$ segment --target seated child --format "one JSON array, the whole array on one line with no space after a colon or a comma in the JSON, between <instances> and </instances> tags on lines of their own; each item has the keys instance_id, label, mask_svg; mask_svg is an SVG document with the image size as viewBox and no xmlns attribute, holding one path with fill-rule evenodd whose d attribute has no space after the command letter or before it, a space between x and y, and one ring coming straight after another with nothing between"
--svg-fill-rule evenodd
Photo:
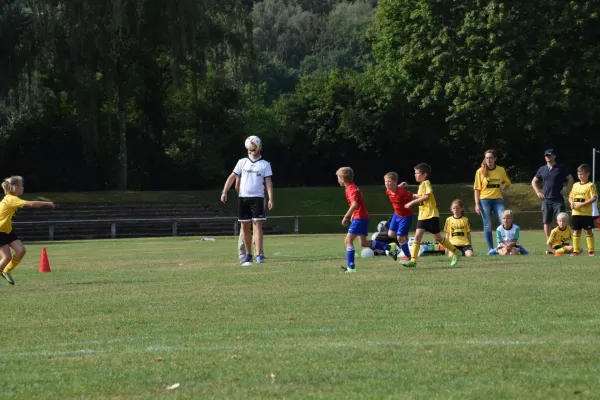
<instances>
[{"instance_id":1,"label":"seated child","mask_svg":"<svg viewBox=\"0 0 600 400\"><path fill-rule=\"evenodd\" d=\"M519 226L513 223L514 219L514 213L510 210L505 210L502 214L502 224L496 229L497 241L498 243L497 254L502 255L506 255L529 254L519 243L520 230Z\"/></svg>"},{"instance_id":2,"label":"seated child","mask_svg":"<svg viewBox=\"0 0 600 400\"><path fill-rule=\"evenodd\" d=\"M556 256L560 256L571 253L573 249L571 242L572 229L569 225L569 218L568 213L562 212L557 215L557 222L558 226L552 230L547 242L548 249L545 254L553 254Z\"/></svg>"},{"instance_id":3,"label":"seated child","mask_svg":"<svg viewBox=\"0 0 600 400\"><path fill-rule=\"evenodd\" d=\"M471 232L470 223L467 217L464 216L464 205L462 200L456 199L451 203L451 209L453 216L448 217L445 222L444 231L446 234L446 239L456 247L465 256L469 257L475 255L471 243ZM453 254L447 251L450 258Z\"/></svg>"}]
</instances>

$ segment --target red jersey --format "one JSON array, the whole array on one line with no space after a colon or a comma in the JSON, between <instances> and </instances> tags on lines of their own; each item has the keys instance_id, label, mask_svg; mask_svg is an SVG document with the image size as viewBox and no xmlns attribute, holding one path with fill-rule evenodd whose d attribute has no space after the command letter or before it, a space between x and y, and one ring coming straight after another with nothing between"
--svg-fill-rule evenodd
<instances>
[{"instance_id":1,"label":"red jersey","mask_svg":"<svg viewBox=\"0 0 600 400\"><path fill-rule=\"evenodd\" d=\"M413 212L411 208L405 208L405 205L409 202L413 200L413 194L410 192L398 186L394 192L393 192L386 188L386 192L393 206L395 214L400 217L407 217L413 215Z\"/></svg>"},{"instance_id":2,"label":"red jersey","mask_svg":"<svg viewBox=\"0 0 600 400\"><path fill-rule=\"evenodd\" d=\"M369 214L366 208L365 204L364 199L360 190L355 183L351 183L346 187L345 192L346 197L349 205L351 205L354 201L358 201L358 208L353 212L352 217L354 219L364 219L369 218Z\"/></svg>"}]
</instances>

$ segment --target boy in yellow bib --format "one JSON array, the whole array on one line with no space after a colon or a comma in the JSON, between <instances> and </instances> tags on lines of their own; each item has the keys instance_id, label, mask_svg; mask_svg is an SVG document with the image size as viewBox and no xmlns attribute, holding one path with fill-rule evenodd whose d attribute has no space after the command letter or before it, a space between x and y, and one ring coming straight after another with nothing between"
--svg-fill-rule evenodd
<instances>
[{"instance_id":1,"label":"boy in yellow bib","mask_svg":"<svg viewBox=\"0 0 600 400\"><path fill-rule=\"evenodd\" d=\"M418 221L413 245L411 251L411 259L402 263L403 266L409 268L415 268L418 260L418 256L422 239L425 232L429 232L433 234L437 242L441 244L453 254L450 266L455 266L461 254L459 250L448 240L440 234L439 213L429 178L431 174L431 168L428 164L422 163L414 167L416 181L419 183L418 193L412 197L415 199L405 204L405 208L409 208L414 204L419 204Z\"/></svg>"},{"instance_id":2,"label":"boy in yellow bib","mask_svg":"<svg viewBox=\"0 0 600 400\"><path fill-rule=\"evenodd\" d=\"M594 228L593 208L593 204L597 199L597 192L595 184L589 181L591 168L586 164L581 164L577 170L577 175L580 181L574 184L569 195L569 200L572 210L573 244L573 251L572 256L576 256L580 254L582 250L580 247L581 235L583 229L586 233L586 240L589 256L595 256L593 226Z\"/></svg>"}]
</instances>

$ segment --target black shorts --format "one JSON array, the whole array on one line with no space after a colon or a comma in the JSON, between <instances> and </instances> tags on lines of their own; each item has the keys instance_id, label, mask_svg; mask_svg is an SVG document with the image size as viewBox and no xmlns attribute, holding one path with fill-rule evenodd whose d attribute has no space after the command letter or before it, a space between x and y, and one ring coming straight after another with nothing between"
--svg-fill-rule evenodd
<instances>
[{"instance_id":1,"label":"black shorts","mask_svg":"<svg viewBox=\"0 0 600 400\"><path fill-rule=\"evenodd\" d=\"M471 245L468 245L464 246L455 246L456 249L460 250L463 256L464 256L466 251L473 251L473 249Z\"/></svg>"},{"instance_id":2,"label":"black shorts","mask_svg":"<svg viewBox=\"0 0 600 400\"><path fill-rule=\"evenodd\" d=\"M562 245L557 245L553 247L553 250L557 250L567 246L570 246L570 244L563 244L565 245L560 244Z\"/></svg>"},{"instance_id":3,"label":"black shorts","mask_svg":"<svg viewBox=\"0 0 600 400\"><path fill-rule=\"evenodd\" d=\"M541 207L542 213L543 223L546 224L553 223L556 219L557 215L561 212L565 212L566 210L564 200L560 199L556 200L547 199L543 199Z\"/></svg>"},{"instance_id":4,"label":"black shorts","mask_svg":"<svg viewBox=\"0 0 600 400\"><path fill-rule=\"evenodd\" d=\"M241 222L258 221L262 221L266 220L265 209L265 197L243 197L238 199L238 220Z\"/></svg>"},{"instance_id":5,"label":"black shorts","mask_svg":"<svg viewBox=\"0 0 600 400\"><path fill-rule=\"evenodd\" d=\"M593 229L594 225L594 217L592 216L587 216L573 215L571 220L572 224L571 225L573 230L579 230L583 229L585 230L589 230Z\"/></svg>"},{"instance_id":6,"label":"black shorts","mask_svg":"<svg viewBox=\"0 0 600 400\"><path fill-rule=\"evenodd\" d=\"M418 220L417 223L417 229L423 229L428 232L434 234L434 235L439 233L440 232L439 223L439 217L433 217L433 218L422 220Z\"/></svg>"},{"instance_id":7,"label":"black shorts","mask_svg":"<svg viewBox=\"0 0 600 400\"><path fill-rule=\"evenodd\" d=\"M20 240L18 236L12 231L9 233L0 232L0 246L4 246L9 244L15 241Z\"/></svg>"}]
</instances>

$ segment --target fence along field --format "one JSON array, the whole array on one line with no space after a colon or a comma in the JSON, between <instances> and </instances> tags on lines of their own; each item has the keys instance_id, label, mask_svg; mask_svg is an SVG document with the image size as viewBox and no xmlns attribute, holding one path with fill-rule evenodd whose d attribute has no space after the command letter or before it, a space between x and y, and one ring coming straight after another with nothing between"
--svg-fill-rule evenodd
<instances>
[{"instance_id":1,"label":"fence along field","mask_svg":"<svg viewBox=\"0 0 600 400\"><path fill-rule=\"evenodd\" d=\"M267 264L242 269L237 262L236 237L217 237L213 243L193 237L105 240L28 244L29 253L14 274L16 285L2 288L5 334L2 341L3 395L9 398L172 398L457 398L595 398L600 392L598 355L600 323L596 310L599 298L598 267L596 257L551 257L543 254L543 233L525 232L522 239L532 255L501 258L482 256L461 260L458 268L448 268L448 257L424 256L415 270L404 269L387 257L357 259L358 273L349 277L338 272L344 256L343 235L295 235L271 236L266 239ZM47 248L52 273L36 272L41 245ZM486 249L481 234L475 234L475 250Z\"/></svg>"}]
</instances>

